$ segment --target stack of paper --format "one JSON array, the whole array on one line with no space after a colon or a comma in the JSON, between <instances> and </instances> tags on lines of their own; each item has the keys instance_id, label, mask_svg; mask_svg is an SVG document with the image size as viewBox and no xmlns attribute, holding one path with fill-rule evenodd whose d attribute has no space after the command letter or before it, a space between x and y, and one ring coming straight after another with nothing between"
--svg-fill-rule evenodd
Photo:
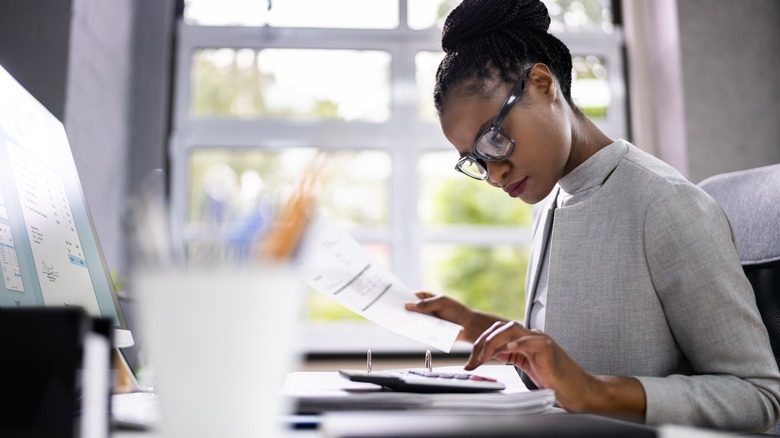
<instances>
[{"instance_id":1,"label":"stack of paper","mask_svg":"<svg viewBox=\"0 0 780 438\"><path fill-rule=\"evenodd\" d=\"M512 366L492 365L479 367L474 373L480 375L494 378L506 384L506 390L493 393L469 393L465 394L441 393L437 394L423 393L408 393L387 391L374 384L351 382L339 376L337 372L296 372L288 374L283 390L284 395L293 399L297 413L307 414L349 410L421 410L454 411L471 414L492 413L532 414L545 411L553 406L555 399L553 390L528 390L519 378ZM464 372L456 367L441 367L434 370L441 372Z\"/></svg>"}]
</instances>

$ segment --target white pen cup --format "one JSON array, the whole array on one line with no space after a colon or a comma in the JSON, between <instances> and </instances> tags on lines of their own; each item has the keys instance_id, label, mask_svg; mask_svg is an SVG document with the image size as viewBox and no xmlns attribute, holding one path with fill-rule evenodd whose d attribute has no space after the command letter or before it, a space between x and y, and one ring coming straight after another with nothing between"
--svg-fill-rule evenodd
<instances>
[{"instance_id":1,"label":"white pen cup","mask_svg":"<svg viewBox=\"0 0 780 438\"><path fill-rule=\"evenodd\" d=\"M301 319L305 288L287 265L244 268L139 269L134 275L131 287L140 300L143 339L156 380L155 390L159 395L161 407L161 431L163 436L178 437L271 437L281 435L284 427L281 417L292 409L281 395L281 388L287 373L297 368L301 357L296 333Z\"/></svg>"}]
</instances>

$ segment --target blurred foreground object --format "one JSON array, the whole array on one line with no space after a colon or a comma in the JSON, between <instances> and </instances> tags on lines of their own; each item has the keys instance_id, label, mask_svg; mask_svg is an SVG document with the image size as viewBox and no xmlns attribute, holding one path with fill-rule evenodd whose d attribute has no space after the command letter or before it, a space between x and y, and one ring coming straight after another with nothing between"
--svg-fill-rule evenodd
<instances>
[{"instance_id":1,"label":"blurred foreground object","mask_svg":"<svg viewBox=\"0 0 780 438\"><path fill-rule=\"evenodd\" d=\"M159 397L161 418L160 429L163 436L180 437L262 437L279 435L282 416L290 411L281 398L280 391L287 373L297 368L300 359L296 331L300 321L304 292L302 284L284 263L263 265L231 267L222 266L140 270L133 280L141 303L143 335L148 349L147 358L154 368L156 380L155 390Z\"/></svg>"}]
</instances>

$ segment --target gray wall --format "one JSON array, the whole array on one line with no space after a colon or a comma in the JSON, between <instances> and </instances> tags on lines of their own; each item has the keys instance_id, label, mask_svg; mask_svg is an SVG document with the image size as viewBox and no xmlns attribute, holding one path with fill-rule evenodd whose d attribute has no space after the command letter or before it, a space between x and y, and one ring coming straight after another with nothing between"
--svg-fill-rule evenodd
<instances>
[{"instance_id":1,"label":"gray wall","mask_svg":"<svg viewBox=\"0 0 780 438\"><path fill-rule=\"evenodd\" d=\"M125 260L122 248L123 234L121 218L125 200L125 178L131 103L129 90L132 70L132 33L133 13L132 0L73 0L69 54L69 63L64 122L82 185L109 268L120 271Z\"/></svg>"},{"instance_id":2,"label":"gray wall","mask_svg":"<svg viewBox=\"0 0 780 438\"><path fill-rule=\"evenodd\" d=\"M696 182L714 174L780 163L780 0L677 0L682 57L689 172L689 179Z\"/></svg>"},{"instance_id":3,"label":"gray wall","mask_svg":"<svg viewBox=\"0 0 780 438\"><path fill-rule=\"evenodd\" d=\"M131 111L131 123L130 144L127 171L128 189L130 193L137 191L139 182L152 170L158 168L165 169L167 164L168 118L170 109L169 100L173 59L175 0L134 0L135 9L132 89L133 99L133 107Z\"/></svg>"},{"instance_id":4,"label":"gray wall","mask_svg":"<svg viewBox=\"0 0 780 438\"><path fill-rule=\"evenodd\" d=\"M0 63L5 69L58 118L62 121L64 113L68 63L72 0L0 0Z\"/></svg>"}]
</instances>

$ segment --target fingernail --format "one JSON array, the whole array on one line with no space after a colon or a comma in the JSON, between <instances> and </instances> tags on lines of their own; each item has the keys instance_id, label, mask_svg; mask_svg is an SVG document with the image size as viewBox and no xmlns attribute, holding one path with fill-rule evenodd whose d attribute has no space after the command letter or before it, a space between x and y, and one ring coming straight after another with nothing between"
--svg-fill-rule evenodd
<instances>
[{"instance_id":1,"label":"fingernail","mask_svg":"<svg viewBox=\"0 0 780 438\"><path fill-rule=\"evenodd\" d=\"M471 370L472 370L478 367L481 362L481 352L475 356L472 353L472 355L464 366L464 369Z\"/></svg>"}]
</instances>

